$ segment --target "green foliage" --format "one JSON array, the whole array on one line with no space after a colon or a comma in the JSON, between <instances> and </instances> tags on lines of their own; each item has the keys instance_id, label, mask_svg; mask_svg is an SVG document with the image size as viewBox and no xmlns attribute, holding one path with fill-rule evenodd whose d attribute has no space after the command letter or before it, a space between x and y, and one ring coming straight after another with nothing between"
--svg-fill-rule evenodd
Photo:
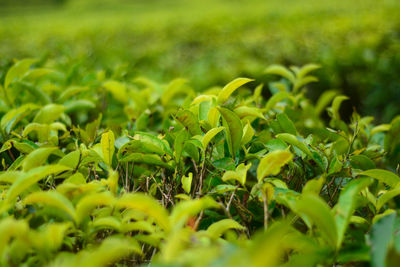
<instances>
[{"instance_id":1,"label":"green foliage","mask_svg":"<svg viewBox=\"0 0 400 267\"><path fill-rule=\"evenodd\" d=\"M372 117L362 117L355 112L347 124L340 115L341 102L346 99L332 91L324 95L315 104L305 96L309 83L314 81L310 73L320 67L313 64L289 69L277 65L267 68L267 73L281 76L281 80L267 84L272 96L264 99L260 85L254 91L246 86L252 79L238 78L223 88L216 88L199 95L182 78L165 85L141 78L129 81L118 79L116 74L94 74L91 80L82 80L71 74L78 85L72 87L65 81L67 74L45 65L32 68L33 60L24 60L9 69L6 85L9 98L1 112L0 149L0 265L99 266L127 266L145 264L183 266L305 266L370 263L374 266L394 265L400 256L398 208L399 176L390 166L398 160L394 150L387 154L388 140L395 140L397 119L390 124L374 125ZM58 79L29 73L44 69L65 77ZM32 89L13 94L23 78L29 76L23 85ZM320 118L327 108L331 121ZM90 100L93 106L82 105L68 106Z\"/></svg>"}]
</instances>

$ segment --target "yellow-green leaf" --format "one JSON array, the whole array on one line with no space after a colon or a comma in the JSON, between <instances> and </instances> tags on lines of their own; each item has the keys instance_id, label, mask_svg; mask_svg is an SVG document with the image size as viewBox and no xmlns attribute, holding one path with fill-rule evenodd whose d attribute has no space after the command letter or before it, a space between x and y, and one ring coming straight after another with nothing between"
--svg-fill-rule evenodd
<instances>
[{"instance_id":1,"label":"yellow-green leaf","mask_svg":"<svg viewBox=\"0 0 400 267\"><path fill-rule=\"evenodd\" d=\"M241 106L234 109L234 112L242 119L246 117L254 117L266 120L263 113L262 113L261 109L255 107Z\"/></svg>"},{"instance_id":2,"label":"yellow-green leaf","mask_svg":"<svg viewBox=\"0 0 400 267\"><path fill-rule=\"evenodd\" d=\"M289 151L283 150L276 150L269 153L264 157L261 160L257 169L257 177L258 181L260 181L265 177L271 175L277 175L280 171L282 167L292 160L293 156Z\"/></svg>"},{"instance_id":3,"label":"yellow-green leaf","mask_svg":"<svg viewBox=\"0 0 400 267\"><path fill-rule=\"evenodd\" d=\"M64 212L73 220L75 220L75 210L71 202L63 195L56 191L38 191L40 192L36 192L32 193L25 198L24 198L23 202L25 205L30 204L38 203L43 205L48 206L54 207Z\"/></svg>"},{"instance_id":4,"label":"yellow-green leaf","mask_svg":"<svg viewBox=\"0 0 400 267\"><path fill-rule=\"evenodd\" d=\"M189 218L189 217L197 215L200 212L205 209L212 208L216 208L220 206L211 198L209 197L204 197L204 198L192 200L183 201L177 204L174 208L170 217L170 219L171 225L180 226L185 224Z\"/></svg>"},{"instance_id":5,"label":"yellow-green leaf","mask_svg":"<svg viewBox=\"0 0 400 267\"><path fill-rule=\"evenodd\" d=\"M115 199L113 196L110 192L106 191L107 192L89 194L81 199L79 201L77 205L76 206L76 216L75 214L76 221L78 225L87 217L91 215L92 210L100 206L110 206L114 205L115 201Z\"/></svg>"},{"instance_id":6,"label":"yellow-green leaf","mask_svg":"<svg viewBox=\"0 0 400 267\"><path fill-rule=\"evenodd\" d=\"M207 228L207 232L210 236L210 237L214 239L218 238L225 232L230 229L235 229L242 230L246 228L244 227L234 220L230 219L224 219L214 223Z\"/></svg>"},{"instance_id":7,"label":"yellow-green leaf","mask_svg":"<svg viewBox=\"0 0 400 267\"><path fill-rule=\"evenodd\" d=\"M391 187L395 187L400 181L400 177L395 174L392 172L386 170L380 169L371 169L366 171L365 171L358 174L358 175L362 175L371 177L390 186Z\"/></svg>"},{"instance_id":8,"label":"yellow-green leaf","mask_svg":"<svg viewBox=\"0 0 400 267\"><path fill-rule=\"evenodd\" d=\"M288 92L282 91L275 94L267 101L266 105L265 110L268 111L275 107L275 105L283 100L291 97L291 96Z\"/></svg>"},{"instance_id":9,"label":"yellow-green leaf","mask_svg":"<svg viewBox=\"0 0 400 267\"><path fill-rule=\"evenodd\" d=\"M15 181L7 192L6 198L9 203L16 200L17 196L21 194L30 187L49 175L59 173L63 171L70 170L68 167L60 165L47 165L32 169L21 176Z\"/></svg>"},{"instance_id":10,"label":"yellow-green leaf","mask_svg":"<svg viewBox=\"0 0 400 267\"><path fill-rule=\"evenodd\" d=\"M210 130L203 136L202 141L202 145L204 150L206 149L210 141L220 132L225 128L223 127L217 127L219 128L214 128Z\"/></svg>"},{"instance_id":11,"label":"yellow-green leaf","mask_svg":"<svg viewBox=\"0 0 400 267\"><path fill-rule=\"evenodd\" d=\"M112 131L108 131L104 133L103 133L101 137L101 143L103 155L103 158L106 164L111 165L112 161L112 158L114 154L115 148L114 143L115 145L115 139L114 135Z\"/></svg>"},{"instance_id":12,"label":"yellow-green leaf","mask_svg":"<svg viewBox=\"0 0 400 267\"><path fill-rule=\"evenodd\" d=\"M111 80L106 82L103 85L106 90L110 92L113 97L118 101L122 103L127 103L129 98L128 95L128 93L126 87L123 83L118 82L118 81Z\"/></svg>"},{"instance_id":13,"label":"yellow-green leaf","mask_svg":"<svg viewBox=\"0 0 400 267\"><path fill-rule=\"evenodd\" d=\"M40 109L38 113L36 115L33 121L35 123L49 124L53 122L59 118L63 113L65 109L66 108L62 105L54 104L48 104Z\"/></svg>"},{"instance_id":14,"label":"yellow-green leaf","mask_svg":"<svg viewBox=\"0 0 400 267\"><path fill-rule=\"evenodd\" d=\"M270 65L265 71L265 73L269 74L273 74L281 76L287 79L291 82L294 83L296 79L293 73L284 67L280 65Z\"/></svg>"},{"instance_id":15,"label":"yellow-green leaf","mask_svg":"<svg viewBox=\"0 0 400 267\"><path fill-rule=\"evenodd\" d=\"M164 207L160 205L157 201L149 196L139 193L133 194L125 194L118 200L117 205L119 208L123 208L132 209L140 211L149 216L153 218L161 228L168 232L171 226L169 221L168 214Z\"/></svg>"},{"instance_id":16,"label":"yellow-green leaf","mask_svg":"<svg viewBox=\"0 0 400 267\"><path fill-rule=\"evenodd\" d=\"M246 124L243 129L243 134L241 142L242 147L251 141L255 133L254 130L251 125L249 121L247 120Z\"/></svg>"},{"instance_id":17,"label":"yellow-green leaf","mask_svg":"<svg viewBox=\"0 0 400 267\"><path fill-rule=\"evenodd\" d=\"M189 194L191 190L192 181L193 175L191 171L188 175L189 176L183 176L181 180L182 184L182 188L184 189L187 194Z\"/></svg>"},{"instance_id":18,"label":"yellow-green leaf","mask_svg":"<svg viewBox=\"0 0 400 267\"><path fill-rule=\"evenodd\" d=\"M328 244L334 249L336 248L337 244L338 237L336 224L333 216L329 207L320 197L313 194L306 194L292 204L293 211L299 215L303 220L307 221L311 221L312 224L316 226L324 240Z\"/></svg>"},{"instance_id":19,"label":"yellow-green leaf","mask_svg":"<svg viewBox=\"0 0 400 267\"><path fill-rule=\"evenodd\" d=\"M390 190L386 192L377 199L376 206L376 211L379 212L380 210L388 201L397 196L400 195L400 187L397 187L397 188Z\"/></svg>"},{"instance_id":20,"label":"yellow-green leaf","mask_svg":"<svg viewBox=\"0 0 400 267\"><path fill-rule=\"evenodd\" d=\"M4 84L4 88L7 89L8 87L14 79L20 78L28 71L32 64L36 62L38 60L34 59L23 59L25 60L21 60L14 64L8 71L5 78Z\"/></svg>"},{"instance_id":21,"label":"yellow-green leaf","mask_svg":"<svg viewBox=\"0 0 400 267\"><path fill-rule=\"evenodd\" d=\"M220 104L222 104L226 102L229 98L232 93L237 89L243 85L249 82L254 81L253 79L243 78L237 78L226 85L219 93L217 97L217 102Z\"/></svg>"},{"instance_id":22,"label":"yellow-green leaf","mask_svg":"<svg viewBox=\"0 0 400 267\"><path fill-rule=\"evenodd\" d=\"M313 158L313 156L307 145L302 142L295 136L291 134L287 133L283 133L276 135L277 138L282 140L289 144L297 147L298 148L307 155L312 158Z\"/></svg>"},{"instance_id":23,"label":"yellow-green leaf","mask_svg":"<svg viewBox=\"0 0 400 267\"><path fill-rule=\"evenodd\" d=\"M43 164L52 153L58 149L57 147L42 147L44 148L39 148L35 150L26 156L22 163L22 167L25 172L30 170L35 167L37 167Z\"/></svg>"},{"instance_id":24,"label":"yellow-green leaf","mask_svg":"<svg viewBox=\"0 0 400 267\"><path fill-rule=\"evenodd\" d=\"M238 165L235 171L231 171L229 170L225 172L222 178L223 181L232 180L236 180L238 181L244 186L246 182L247 172L251 166L252 164L245 165L243 162L242 164Z\"/></svg>"}]
</instances>

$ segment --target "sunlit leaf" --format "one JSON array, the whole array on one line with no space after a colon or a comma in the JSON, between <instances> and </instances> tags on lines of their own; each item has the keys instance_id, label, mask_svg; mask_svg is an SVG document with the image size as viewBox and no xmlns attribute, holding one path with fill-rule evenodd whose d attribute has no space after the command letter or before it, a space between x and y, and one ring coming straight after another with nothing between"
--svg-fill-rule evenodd
<instances>
[{"instance_id":1,"label":"sunlit leaf","mask_svg":"<svg viewBox=\"0 0 400 267\"><path fill-rule=\"evenodd\" d=\"M115 145L115 139L114 135L112 131L108 131L108 132L103 133L101 137L101 143L103 155L103 158L106 164L111 165L113 156L114 154L115 148L114 143Z\"/></svg>"},{"instance_id":2,"label":"sunlit leaf","mask_svg":"<svg viewBox=\"0 0 400 267\"><path fill-rule=\"evenodd\" d=\"M214 223L207 228L207 232L211 237L215 239L220 237L224 232L230 229L236 229L241 230L245 229L244 227L237 222L231 219L225 219Z\"/></svg>"},{"instance_id":3,"label":"sunlit leaf","mask_svg":"<svg viewBox=\"0 0 400 267\"><path fill-rule=\"evenodd\" d=\"M246 182L247 173L252 164L245 165L243 162L242 164L238 165L235 171L226 171L223 176L222 179L224 181L232 180L236 180L238 181L244 186Z\"/></svg>"},{"instance_id":4,"label":"sunlit leaf","mask_svg":"<svg viewBox=\"0 0 400 267\"><path fill-rule=\"evenodd\" d=\"M292 160L293 156L290 152L282 150L277 150L267 154L266 156L262 158L257 169L257 177L258 181L261 181L264 177L272 175L277 175L280 171L282 167Z\"/></svg>"},{"instance_id":5,"label":"sunlit leaf","mask_svg":"<svg viewBox=\"0 0 400 267\"><path fill-rule=\"evenodd\" d=\"M185 192L189 194L191 190L192 181L193 175L194 174L190 172L188 175L189 176L183 176L181 179L182 184L182 188L186 191Z\"/></svg>"},{"instance_id":6,"label":"sunlit leaf","mask_svg":"<svg viewBox=\"0 0 400 267\"><path fill-rule=\"evenodd\" d=\"M272 65L268 67L264 72L268 74L273 74L278 75L287 79L291 82L294 83L296 78L295 78L294 74L284 67L280 65Z\"/></svg>"},{"instance_id":7,"label":"sunlit leaf","mask_svg":"<svg viewBox=\"0 0 400 267\"><path fill-rule=\"evenodd\" d=\"M171 226L168 216L167 211L154 199L149 196L138 193L133 194L126 194L120 198L117 202L117 206L120 208L132 209L140 211L147 215L151 217L156 221L158 225L168 232L170 230Z\"/></svg>"},{"instance_id":8,"label":"sunlit leaf","mask_svg":"<svg viewBox=\"0 0 400 267\"><path fill-rule=\"evenodd\" d=\"M378 169L372 169L360 173L357 175L362 175L371 177L390 186L391 187L395 187L400 181L400 177L395 174L392 172L386 170Z\"/></svg>"},{"instance_id":9,"label":"sunlit leaf","mask_svg":"<svg viewBox=\"0 0 400 267\"><path fill-rule=\"evenodd\" d=\"M205 150L210 142L217 134L223 130L224 130L224 127L217 127L219 128L214 128L210 130L203 136L202 141L203 149Z\"/></svg>"},{"instance_id":10,"label":"sunlit leaf","mask_svg":"<svg viewBox=\"0 0 400 267\"><path fill-rule=\"evenodd\" d=\"M238 78L234 80L226 85L220 92L217 97L217 102L220 104L222 104L227 101L231 94L237 89L243 85L249 82L254 81L253 79L243 78Z\"/></svg>"}]
</instances>

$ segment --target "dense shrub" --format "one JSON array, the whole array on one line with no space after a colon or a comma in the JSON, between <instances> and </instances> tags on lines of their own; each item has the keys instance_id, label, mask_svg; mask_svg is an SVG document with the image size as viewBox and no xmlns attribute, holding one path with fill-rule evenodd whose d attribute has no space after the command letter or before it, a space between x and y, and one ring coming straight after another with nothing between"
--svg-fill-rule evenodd
<instances>
[{"instance_id":1,"label":"dense shrub","mask_svg":"<svg viewBox=\"0 0 400 267\"><path fill-rule=\"evenodd\" d=\"M335 91L326 91L315 103L306 97L307 87L318 79L310 74L320 67L314 64L288 69L278 65L269 66L263 74L279 79L264 86L253 79L237 78L222 88L215 87L199 95L184 79L176 79L167 84L160 84L143 77L125 79L119 68L109 73L103 71L89 72L83 77L78 73L60 71L43 62L27 59L18 62L8 69L0 89L1 172L0 178L0 261L2 266L28 265L79 266L135 265L152 261L152 266L304 266L369 263L373 266L396 266L400 251L398 201L400 178L394 169L399 161L399 118L389 124L374 125L372 117L362 117L354 111L349 123L344 122L340 112L341 103L351 100ZM328 122L320 118L325 111L329 116ZM264 99L266 90L273 96ZM254 83L255 89L245 88Z\"/></svg>"}]
</instances>

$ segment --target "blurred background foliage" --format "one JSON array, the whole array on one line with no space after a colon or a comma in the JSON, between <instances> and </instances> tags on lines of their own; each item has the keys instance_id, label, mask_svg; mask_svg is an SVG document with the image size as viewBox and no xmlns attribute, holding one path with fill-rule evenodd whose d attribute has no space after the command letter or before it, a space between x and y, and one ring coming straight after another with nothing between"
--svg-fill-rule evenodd
<instances>
[{"instance_id":1,"label":"blurred background foliage","mask_svg":"<svg viewBox=\"0 0 400 267\"><path fill-rule=\"evenodd\" d=\"M76 73L83 78L91 71L104 69L111 72L119 68L122 77L127 79L141 75L163 82L179 77L187 78L196 90L202 91L213 85L224 85L234 77L242 76L251 77L267 82L268 76L262 75L265 67L274 63L289 65L303 65L312 61L324 66L317 74L321 81L312 86L310 96L315 99L326 89L338 89L351 98L344 108L348 116L354 107L363 115L374 115L380 122L389 122L400 110L400 2L395 0L338 0L334 1L298 0L234 0L193 0L189 1L181 0L113 0L1 0L0 8L0 82L4 79L5 71L13 64L13 60L35 56L55 68Z\"/></svg>"}]
</instances>

